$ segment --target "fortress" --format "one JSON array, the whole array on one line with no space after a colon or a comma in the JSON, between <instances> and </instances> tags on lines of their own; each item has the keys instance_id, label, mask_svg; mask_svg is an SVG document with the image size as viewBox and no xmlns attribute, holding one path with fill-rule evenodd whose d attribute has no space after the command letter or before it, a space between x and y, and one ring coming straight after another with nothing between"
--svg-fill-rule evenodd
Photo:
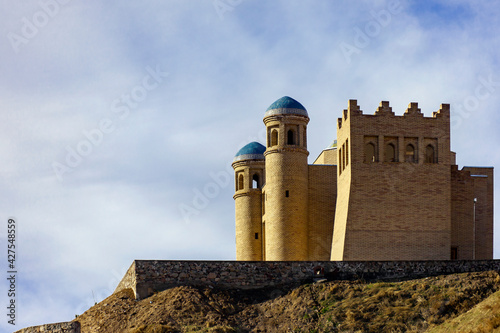
<instances>
[{"instance_id":1,"label":"fortress","mask_svg":"<svg viewBox=\"0 0 500 333\"><path fill-rule=\"evenodd\" d=\"M264 116L267 133L267 147L255 142L248 144L237 153L232 164L235 171L236 239L237 261L134 260L114 293L130 288L137 299L144 299L159 291L182 285L215 287L225 289L248 289L271 288L278 292L299 284L312 282L314 278L343 279L396 280L455 273L500 270L500 260L491 260L493 256L493 167L465 167L459 171L455 161L455 153L450 151L450 105L445 104L431 117L424 117L416 103L411 103L403 116L396 116L387 102L382 102L374 115L365 115L353 99L337 122L337 140L317 157L312 165L308 165L307 136L308 113L300 103L289 97L282 97L269 107ZM81 333L80 322L75 321L24 328L17 333L53 332Z\"/></svg>"},{"instance_id":2,"label":"fortress","mask_svg":"<svg viewBox=\"0 0 500 333\"><path fill-rule=\"evenodd\" d=\"M289 97L282 97L266 110L263 120L267 130L267 146L252 142L238 151L232 164L235 171L236 243L236 258L242 261L321 261L444 260L455 259L470 260L493 259L493 167L465 167L459 170L455 160L455 153L450 150L450 105L445 103L430 117L425 117L416 103L410 103L403 116L396 116L386 101L381 102L374 115L363 114L355 100L350 100L337 123L337 140L317 157L312 165L308 165L307 135L308 113L302 104Z\"/></svg>"}]
</instances>

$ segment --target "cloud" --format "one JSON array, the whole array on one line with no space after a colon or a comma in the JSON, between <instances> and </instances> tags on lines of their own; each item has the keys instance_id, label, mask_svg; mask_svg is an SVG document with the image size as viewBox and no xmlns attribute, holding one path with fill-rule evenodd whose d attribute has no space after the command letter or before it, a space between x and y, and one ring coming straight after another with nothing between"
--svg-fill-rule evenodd
<instances>
[{"instance_id":1,"label":"cloud","mask_svg":"<svg viewBox=\"0 0 500 333\"><path fill-rule=\"evenodd\" d=\"M2 159L0 184L2 221L13 215L19 220L20 274L19 327L70 319L93 304L92 290L99 301L110 293L133 259L235 259L233 183L230 164L236 151L250 141L262 141L262 120L266 107L286 94L300 101L308 110L311 120L308 127L310 162L336 137L336 120L351 98L355 98L365 113L373 113L381 100L389 100L396 114L402 114L410 102L416 101L427 116L438 109L441 103L451 103L453 115L464 120L452 132L452 144L460 164L497 165L500 157L497 146L499 85L464 116L456 109L471 99L482 78L500 82L497 53L499 42L498 6L489 3L400 1L400 11L390 16L389 22L379 20L394 1L309 3L298 1L243 1L220 16L212 1L192 2L177 1L142 3L123 1L118 5L68 2L16 52L7 37L10 32L22 35L23 19L32 20L47 1L0 5L1 61L0 94L0 155ZM53 170L54 161L66 165L69 151L90 140L88 133L100 128L102 119L110 119L114 126L60 181ZM149 69L159 67L169 75L123 116L114 106L141 85ZM340 46L344 43L358 48L348 62ZM195 208L188 220L179 208L183 205ZM495 246L495 257L500 257L499 246ZM196 203L200 192L206 199ZM360 31L367 36L362 43Z\"/></svg>"}]
</instances>

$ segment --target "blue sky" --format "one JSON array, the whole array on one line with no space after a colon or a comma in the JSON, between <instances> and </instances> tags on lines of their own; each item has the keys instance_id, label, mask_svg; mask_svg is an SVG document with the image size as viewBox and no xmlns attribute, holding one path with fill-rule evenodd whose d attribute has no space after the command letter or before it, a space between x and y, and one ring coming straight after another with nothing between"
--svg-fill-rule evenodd
<instances>
[{"instance_id":1,"label":"blue sky","mask_svg":"<svg viewBox=\"0 0 500 333\"><path fill-rule=\"evenodd\" d=\"M499 138L500 74L498 58L500 47L500 6L491 1L311 1L277 0L121 1L117 4L71 0L0 1L0 115L0 155L2 159L0 183L0 244L5 244L8 217L15 217L18 225L18 321L15 329L30 325L70 320L110 294L134 259L235 259L233 183L230 165L234 154L249 141L263 141L263 115L268 105L286 94L300 101L308 110L311 120L308 127L309 163L336 138L336 120L349 99L356 99L364 113L373 113L381 100L389 100L396 114L402 114L410 102L416 102L428 117L443 103L452 104L452 144L459 165L498 166L500 161ZM495 235L495 258L500 258L500 239ZM0 321L0 331L13 330L4 319ZM6 263L6 251L1 251L0 259ZM6 291L0 299L7 303Z\"/></svg>"}]
</instances>

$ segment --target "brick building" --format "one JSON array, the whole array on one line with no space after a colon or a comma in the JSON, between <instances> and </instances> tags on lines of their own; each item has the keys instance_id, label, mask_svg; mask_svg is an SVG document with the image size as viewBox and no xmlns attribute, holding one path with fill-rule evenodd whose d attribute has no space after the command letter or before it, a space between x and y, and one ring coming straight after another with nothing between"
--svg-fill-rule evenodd
<instances>
[{"instance_id":1,"label":"brick building","mask_svg":"<svg viewBox=\"0 0 500 333\"><path fill-rule=\"evenodd\" d=\"M459 170L455 160L455 153L450 150L450 110L448 104L442 104L440 110L425 118L416 103L411 103L402 116L396 116L387 102L383 101L373 115L363 114L355 100L350 100L337 124L337 139L333 145L321 152L312 165L308 164L307 136L308 112L300 103L289 97L283 97L272 104L263 115L268 137L266 147L254 141L242 148L236 155L232 165L235 171L236 240L237 260L255 261L400 260L492 259L493 254L493 167L465 167Z\"/></svg>"}]
</instances>

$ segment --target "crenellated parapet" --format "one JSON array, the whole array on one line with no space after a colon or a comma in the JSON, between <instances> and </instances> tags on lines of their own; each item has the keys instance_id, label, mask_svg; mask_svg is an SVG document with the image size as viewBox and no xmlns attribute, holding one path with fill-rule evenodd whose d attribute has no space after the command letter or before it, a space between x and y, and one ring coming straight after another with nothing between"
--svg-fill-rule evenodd
<instances>
[{"instance_id":1,"label":"crenellated parapet","mask_svg":"<svg viewBox=\"0 0 500 333\"><path fill-rule=\"evenodd\" d=\"M393 111L392 112L392 107L389 106L389 101L381 101L380 104L375 113L375 115L388 116L393 116L395 115Z\"/></svg>"},{"instance_id":2,"label":"crenellated parapet","mask_svg":"<svg viewBox=\"0 0 500 333\"><path fill-rule=\"evenodd\" d=\"M404 116L409 117L413 116L422 117L424 116L421 110L418 106L418 103L414 102L410 102L412 103L409 103L408 107L405 112L404 115Z\"/></svg>"},{"instance_id":3,"label":"crenellated parapet","mask_svg":"<svg viewBox=\"0 0 500 333\"><path fill-rule=\"evenodd\" d=\"M450 117L450 104L441 104L440 108L437 112L433 112L433 118L445 118L449 119Z\"/></svg>"},{"instance_id":4,"label":"crenellated parapet","mask_svg":"<svg viewBox=\"0 0 500 333\"><path fill-rule=\"evenodd\" d=\"M385 117L406 118L424 118L428 119L437 118L443 118L450 119L450 104L441 104L439 110L433 112L432 117L425 117L418 106L418 102L410 102L403 115L396 115L393 111L389 101L381 101L374 114L364 114L357 103L357 100L350 99L348 102L348 108L343 110L342 117L338 119L337 127L339 130L350 117L350 115L355 116L361 115L367 117Z\"/></svg>"},{"instance_id":5,"label":"crenellated parapet","mask_svg":"<svg viewBox=\"0 0 500 333\"><path fill-rule=\"evenodd\" d=\"M356 99L349 99L347 108L339 112L335 145L325 149L312 165L308 165L307 134L308 112L302 104L286 95L272 104L266 111L263 119L266 127L266 146L252 143L241 149L233 161L235 173L235 193L237 260L290 261L319 260L408 260L487 259L492 257L493 231L493 169L473 168L457 169L455 153L450 150L450 104L441 104L438 110L426 117L417 102L410 102L405 110L394 110L389 101L381 101L372 114L364 114Z\"/></svg>"}]
</instances>

